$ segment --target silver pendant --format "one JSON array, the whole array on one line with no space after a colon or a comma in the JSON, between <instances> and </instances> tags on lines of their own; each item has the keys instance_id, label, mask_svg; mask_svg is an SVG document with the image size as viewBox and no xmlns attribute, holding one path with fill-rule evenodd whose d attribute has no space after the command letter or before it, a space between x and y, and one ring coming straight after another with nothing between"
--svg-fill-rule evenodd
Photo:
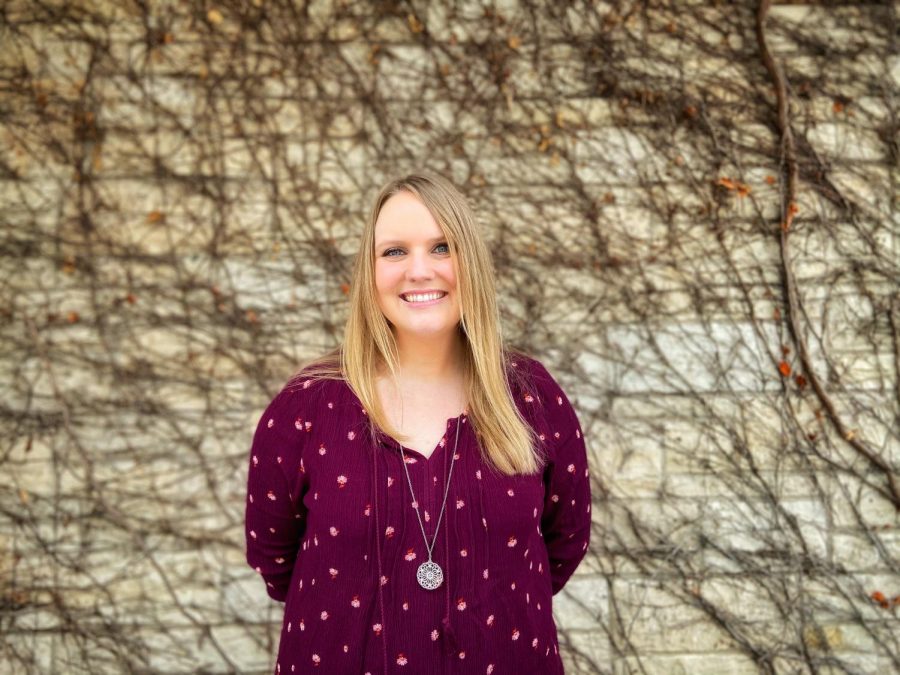
<instances>
[{"instance_id":1,"label":"silver pendant","mask_svg":"<svg viewBox=\"0 0 900 675\"><path fill-rule=\"evenodd\" d=\"M428 590L433 590L439 587L443 580L443 572L438 564L428 559L419 566L417 572L417 578L419 585Z\"/></svg>"}]
</instances>

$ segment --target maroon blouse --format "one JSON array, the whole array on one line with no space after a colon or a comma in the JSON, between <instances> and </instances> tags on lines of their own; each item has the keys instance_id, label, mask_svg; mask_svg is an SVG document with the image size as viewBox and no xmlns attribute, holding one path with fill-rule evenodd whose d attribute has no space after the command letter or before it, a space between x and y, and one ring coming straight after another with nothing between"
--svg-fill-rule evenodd
<instances>
[{"instance_id":1,"label":"maroon blouse","mask_svg":"<svg viewBox=\"0 0 900 675\"><path fill-rule=\"evenodd\" d=\"M428 459L378 431L372 437L361 401L343 381L296 379L276 395L260 418L250 453L246 521L247 561L264 579L269 596L286 604L275 673L307 673L317 666L324 673L401 673L562 674L551 596L561 590L587 552L590 537L591 496L585 444L576 414L560 387L539 361L518 356L511 363L531 384L509 379L519 410L540 436L549 460L540 474L507 476L488 469L466 414L447 420L447 432ZM403 454L429 544L434 540L457 428L461 424L446 506L431 557L444 570L444 582L433 591L418 584L415 572L428 555L403 465Z\"/></svg>"}]
</instances>

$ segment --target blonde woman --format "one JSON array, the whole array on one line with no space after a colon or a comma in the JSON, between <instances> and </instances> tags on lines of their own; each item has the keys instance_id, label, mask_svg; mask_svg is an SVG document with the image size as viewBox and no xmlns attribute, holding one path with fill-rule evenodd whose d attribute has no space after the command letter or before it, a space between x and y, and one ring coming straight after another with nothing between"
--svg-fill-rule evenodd
<instances>
[{"instance_id":1,"label":"blonde woman","mask_svg":"<svg viewBox=\"0 0 900 675\"><path fill-rule=\"evenodd\" d=\"M576 414L557 382L537 360L506 347L502 340L491 257L465 199L449 181L424 172L392 181L381 190L364 230L353 273L349 311L342 346L302 368L273 399L261 417L252 442L246 510L247 561L264 578L269 596L286 604L275 672L375 673L563 673L551 603L586 554L590 539L591 499L585 444Z\"/></svg>"}]
</instances>

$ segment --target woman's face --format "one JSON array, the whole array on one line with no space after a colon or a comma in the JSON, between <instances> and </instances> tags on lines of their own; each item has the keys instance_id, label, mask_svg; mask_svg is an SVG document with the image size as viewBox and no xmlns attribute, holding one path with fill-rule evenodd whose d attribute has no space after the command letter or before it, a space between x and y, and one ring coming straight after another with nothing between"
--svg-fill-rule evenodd
<instances>
[{"instance_id":1,"label":"woman's face","mask_svg":"<svg viewBox=\"0 0 900 675\"><path fill-rule=\"evenodd\" d=\"M380 309L400 337L427 337L455 330L460 320L460 314L455 273L448 243L440 227L426 206L415 196L403 190L389 198L382 207L374 228L375 250L375 275L376 293Z\"/></svg>"}]
</instances>

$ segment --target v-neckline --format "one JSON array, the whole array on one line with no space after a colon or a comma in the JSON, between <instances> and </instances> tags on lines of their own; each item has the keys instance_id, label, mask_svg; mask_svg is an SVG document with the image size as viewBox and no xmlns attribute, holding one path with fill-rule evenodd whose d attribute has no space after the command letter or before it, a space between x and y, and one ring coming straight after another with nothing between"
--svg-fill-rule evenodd
<instances>
[{"instance_id":1,"label":"v-neckline","mask_svg":"<svg viewBox=\"0 0 900 675\"><path fill-rule=\"evenodd\" d=\"M441 438L446 440L445 445L441 446L440 439L429 456L426 456L417 450L404 446L392 437L385 435L387 437L397 445L398 451L401 447L404 452L414 455L418 459L428 463L455 440L455 434L451 440L452 431L455 433L454 422L458 425L461 424L461 418L467 414L464 412L457 416L449 418L445 421L445 431Z\"/></svg>"},{"instance_id":2,"label":"v-neckline","mask_svg":"<svg viewBox=\"0 0 900 675\"><path fill-rule=\"evenodd\" d=\"M395 439L387 434L382 429L377 429L375 433L383 439L388 439L391 443L392 447L396 447L399 453L399 448L402 447L404 451L414 455L419 460L429 463L443 448L440 444L440 439L429 457L427 457L418 451L414 449L403 446ZM445 420L445 435L448 439L446 445L450 443L449 435L452 428L452 421L460 424L463 417L468 417L468 404L461 413L455 417L450 417ZM365 409L359 397L346 381L342 381L345 387L355 401L357 406L362 414L366 416Z\"/></svg>"}]
</instances>

